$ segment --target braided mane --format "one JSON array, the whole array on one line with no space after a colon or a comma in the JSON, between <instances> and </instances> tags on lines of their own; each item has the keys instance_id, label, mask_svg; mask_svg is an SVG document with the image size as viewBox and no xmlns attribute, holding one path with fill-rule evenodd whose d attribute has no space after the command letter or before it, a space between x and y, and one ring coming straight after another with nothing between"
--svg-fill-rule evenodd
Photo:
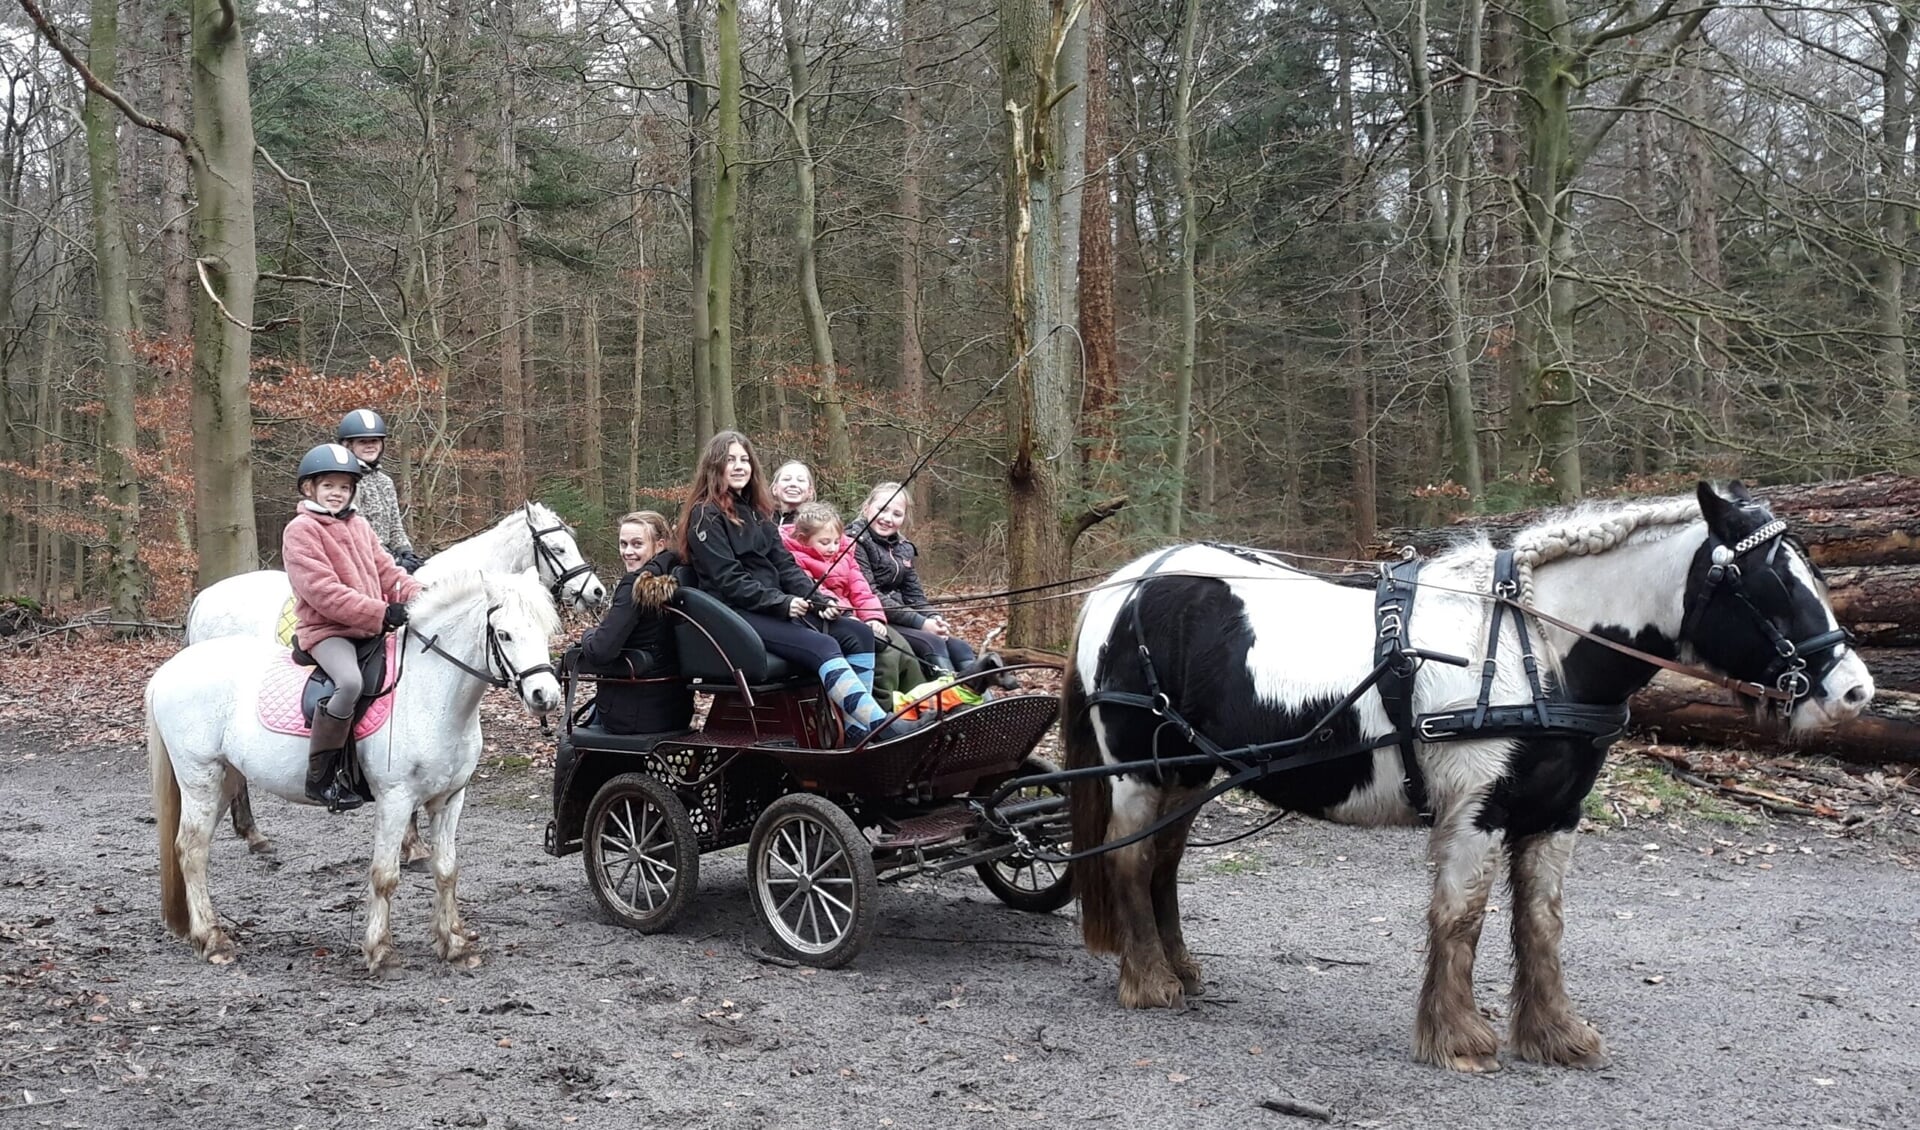
<instances>
[{"instance_id":1,"label":"braided mane","mask_svg":"<svg viewBox=\"0 0 1920 1130\"><path fill-rule=\"evenodd\" d=\"M1702 519L1698 499L1688 496L1623 503L1589 503L1520 530L1512 542L1520 587L1520 600L1533 603L1533 574L1536 567L1569 556L1593 556L1627 544L1642 544L1666 538Z\"/></svg>"}]
</instances>

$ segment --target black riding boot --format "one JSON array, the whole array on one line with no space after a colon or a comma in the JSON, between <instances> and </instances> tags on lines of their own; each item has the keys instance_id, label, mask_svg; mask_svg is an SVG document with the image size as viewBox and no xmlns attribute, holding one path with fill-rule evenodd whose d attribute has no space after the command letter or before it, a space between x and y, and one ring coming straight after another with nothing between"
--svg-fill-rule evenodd
<instances>
[{"instance_id":1,"label":"black riding boot","mask_svg":"<svg viewBox=\"0 0 1920 1130\"><path fill-rule=\"evenodd\" d=\"M325 804L330 812L340 812L359 807L364 801L357 793L343 784L338 771L353 724L352 719L337 719L327 711L324 699L316 710L312 728L305 793L309 800Z\"/></svg>"}]
</instances>

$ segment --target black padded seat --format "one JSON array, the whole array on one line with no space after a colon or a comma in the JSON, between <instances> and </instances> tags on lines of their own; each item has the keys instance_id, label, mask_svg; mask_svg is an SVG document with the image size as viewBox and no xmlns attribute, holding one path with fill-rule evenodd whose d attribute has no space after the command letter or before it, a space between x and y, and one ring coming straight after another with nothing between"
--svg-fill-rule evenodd
<instances>
[{"instance_id":1,"label":"black padded seat","mask_svg":"<svg viewBox=\"0 0 1920 1130\"><path fill-rule=\"evenodd\" d=\"M701 690L736 688L733 671L736 667L749 685L756 687L786 684L803 677L782 659L769 654L757 633L734 611L714 597L683 583L679 589L679 608L699 625L676 619L674 630L681 674Z\"/></svg>"},{"instance_id":2,"label":"black padded seat","mask_svg":"<svg viewBox=\"0 0 1920 1130\"><path fill-rule=\"evenodd\" d=\"M615 734L593 725L577 725L570 731L570 740L576 749L641 753L648 753L662 740L681 737L694 732L688 728L653 734Z\"/></svg>"}]
</instances>

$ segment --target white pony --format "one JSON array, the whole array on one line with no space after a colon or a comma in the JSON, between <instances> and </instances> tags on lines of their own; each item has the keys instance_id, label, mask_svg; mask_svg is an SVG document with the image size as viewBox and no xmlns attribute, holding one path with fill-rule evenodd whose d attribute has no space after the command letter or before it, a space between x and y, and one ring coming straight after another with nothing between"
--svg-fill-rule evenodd
<instances>
[{"instance_id":1,"label":"white pony","mask_svg":"<svg viewBox=\"0 0 1920 1130\"><path fill-rule=\"evenodd\" d=\"M389 905L398 881L401 837L417 805L432 816L432 867L436 889L432 926L435 950L449 962L468 954L473 940L457 914L455 839L465 788L483 747L478 708L488 685L512 686L530 712L543 715L561 707L562 695L549 661L548 641L559 628L558 617L538 582L524 575L468 573L443 577L414 600L398 663L401 672L388 722L361 744L363 773L375 797L369 912L363 949L370 971L383 971L393 960ZM193 644L163 664L147 684L145 699L150 769L158 836L163 917L171 931L188 939L209 962L232 962L236 950L216 918L207 887L208 849L223 801L248 782L303 805L308 739L269 731L259 723L256 701L263 674L286 653L268 639L226 637Z\"/></svg>"},{"instance_id":2,"label":"white pony","mask_svg":"<svg viewBox=\"0 0 1920 1130\"><path fill-rule=\"evenodd\" d=\"M415 579L430 586L436 579L464 571L519 572L533 566L555 596L586 612L606 607L609 592L582 556L570 528L546 504L530 501L521 509L510 512L491 527L434 555L415 573ZM220 580L195 597L186 620L185 638L188 645L224 636L248 636L271 640L277 637L280 616L292 591L286 573L280 570L257 570Z\"/></svg>"},{"instance_id":3,"label":"white pony","mask_svg":"<svg viewBox=\"0 0 1920 1130\"><path fill-rule=\"evenodd\" d=\"M533 569L555 599L589 611L604 607L610 601L605 587L580 552L570 527L543 503L532 501L509 513L491 527L432 556L414 576L426 586L438 579L463 571L518 572ZM235 635L275 641L279 636L282 614L292 593L286 572L279 570L257 570L220 580L200 593L189 608L184 636L187 645ZM258 829L244 785L229 798L235 834L245 839L253 852L271 851L271 842ZM428 854L410 820L403 855L410 866Z\"/></svg>"}]
</instances>

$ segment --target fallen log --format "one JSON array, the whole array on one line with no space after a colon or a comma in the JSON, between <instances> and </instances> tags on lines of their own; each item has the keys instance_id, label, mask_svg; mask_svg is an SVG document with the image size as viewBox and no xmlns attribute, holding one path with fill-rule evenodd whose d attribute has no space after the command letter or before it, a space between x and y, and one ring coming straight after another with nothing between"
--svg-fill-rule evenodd
<instances>
[{"instance_id":1,"label":"fallen log","mask_svg":"<svg viewBox=\"0 0 1920 1130\"><path fill-rule=\"evenodd\" d=\"M1873 677L1877 690L1915 693L1920 691L1920 650L1902 647L1860 647L1859 653Z\"/></svg>"},{"instance_id":2,"label":"fallen log","mask_svg":"<svg viewBox=\"0 0 1920 1130\"><path fill-rule=\"evenodd\" d=\"M1814 484L1756 488L1754 493L1768 503L1775 514L1787 519L1817 565L1825 567L1872 565L1920 565L1920 477L1883 473L1862 478ZM1447 526L1429 529L1398 528L1388 531L1377 555L1389 556L1405 545L1425 554L1438 552L1476 531L1484 532L1498 545L1505 545L1515 531L1541 521L1548 511L1536 509L1496 515L1462 517Z\"/></svg>"},{"instance_id":3,"label":"fallen log","mask_svg":"<svg viewBox=\"0 0 1920 1130\"><path fill-rule=\"evenodd\" d=\"M1838 568L1825 571L1831 605L1838 620L1854 634L1859 644L1878 648L1908 648L1920 645L1920 565L1885 565L1879 566Z\"/></svg>"},{"instance_id":4,"label":"fallen log","mask_svg":"<svg viewBox=\"0 0 1920 1130\"><path fill-rule=\"evenodd\" d=\"M1632 699L1632 726L1638 733L1658 735L1659 741L1739 746L1764 750L1789 750L1807 756L1830 756L1868 764L1891 762L1920 765L1920 694L1893 692L1877 693L1868 710L1859 717L1822 732L1790 736L1776 724L1755 720L1747 701L1709 684L1664 672Z\"/></svg>"}]
</instances>

